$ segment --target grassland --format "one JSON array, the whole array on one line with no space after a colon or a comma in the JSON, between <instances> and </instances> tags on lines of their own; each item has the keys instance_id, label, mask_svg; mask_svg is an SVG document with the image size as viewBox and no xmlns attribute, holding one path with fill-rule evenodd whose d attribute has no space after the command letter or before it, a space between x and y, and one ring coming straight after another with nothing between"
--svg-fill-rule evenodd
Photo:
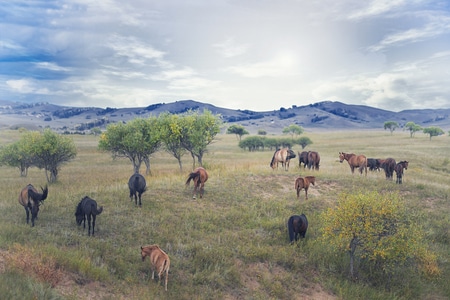
<instances>
[{"instance_id":1,"label":"grassland","mask_svg":"<svg viewBox=\"0 0 450 300\"><path fill-rule=\"evenodd\" d=\"M176 160L166 153L156 153L151 159L152 175L146 175L148 190L143 196L143 204L140 209L129 200L127 181L132 172L132 164L126 159L112 160L110 154L97 151L98 139L93 136L73 136L78 152L76 159L63 166L57 182L49 186L49 196L42 207L35 228L25 224L25 211L17 202L19 191L28 183L38 186L46 185L44 171L32 167L26 178L20 177L18 169L0 166L0 293L3 299L410 299L450 299L450 202L450 160L448 136L434 137L431 141L423 134L411 139L406 132L367 131L345 132L305 132L314 143L305 150L317 150L321 156L321 170L317 172L299 169L297 160L291 163L289 172L269 169L272 151L250 153L238 148L236 137L222 134L204 157L204 166L210 174L203 199L192 200L192 187L186 188L184 184L193 162L187 154L183 163L184 170L180 171ZM361 190L398 191L411 207L423 213L421 223L427 234L426 242L438 254L442 275L438 278L425 278L419 274L409 272L390 279L389 289L380 278L362 278L356 281L348 280L348 257L331 255L324 246L318 243L321 211L334 205L340 192ZM385 180L383 173L370 172L367 177L351 174L347 163L339 164L338 151L361 153L369 157L404 159L410 162L402 186ZM141 262L139 246L158 243L171 257L168 292L156 281L152 281L148 261ZM76 205L85 194L104 206L104 212L97 218L96 237L88 237L85 229L76 226L74 214ZM304 212L308 217L310 226L305 240L289 246L286 228L288 216ZM296 200L294 181L300 175L316 175L317 185L309 189L309 199L305 202L304 193ZM18 140L18 131L0 131L0 145Z\"/></svg>"}]
</instances>

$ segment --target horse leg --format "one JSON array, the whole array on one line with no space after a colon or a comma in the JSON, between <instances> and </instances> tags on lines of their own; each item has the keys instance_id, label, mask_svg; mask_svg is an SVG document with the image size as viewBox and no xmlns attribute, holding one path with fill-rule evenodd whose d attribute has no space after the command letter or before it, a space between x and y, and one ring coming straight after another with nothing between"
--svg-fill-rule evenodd
<instances>
[{"instance_id":1,"label":"horse leg","mask_svg":"<svg viewBox=\"0 0 450 300\"><path fill-rule=\"evenodd\" d=\"M29 212L30 214L29 209L27 206L24 206L24 208L26 212L26 223L29 224Z\"/></svg>"},{"instance_id":2,"label":"horse leg","mask_svg":"<svg viewBox=\"0 0 450 300\"><path fill-rule=\"evenodd\" d=\"M95 230L96 215L93 215L92 226L92 236L94 236L94 230L95 232L94 228Z\"/></svg>"},{"instance_id":3,"label":"horse leg","mask_svg":"<svg viewBox=\"0 0 450 300\"><path fill-rule=\"evenodd\" d=\"M141 195L143 194L139 192L138 196L139 200L139 206L142 206L141 199Z\"/></svg>"},{"instance_id":4,"label":"horse leg","mask_svg":"<svg viewBox=\"0 0 450 300\"><path fill-rule=\"evenodd\" d=\"M89 214L87 215L88 227L88 236L90 235L91 231L91 214Z\"/></svg>"},{"instance_id":5,"label":"horse leg","mask_svg":"<svg viewBox=\"0 0 450 300\"><path fill-rule=\"evenodd\" d=\"M305 187L305 200L309 199L308 198L308 194L307 196L308 192L308 187Z\"/></svg>"}]
</instances>

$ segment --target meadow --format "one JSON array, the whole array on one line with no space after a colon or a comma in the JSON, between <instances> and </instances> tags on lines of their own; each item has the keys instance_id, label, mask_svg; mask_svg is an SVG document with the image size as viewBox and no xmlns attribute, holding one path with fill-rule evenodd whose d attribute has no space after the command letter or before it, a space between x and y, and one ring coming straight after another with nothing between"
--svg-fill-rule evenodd
<instances>
[{"instance_id":1,"label":"meadow","mask_svg":"<svg viewBox=\"0 0 450 300\"><path fill-rule=\"evenodd\" d=\"M314 142L304 150L317 150L321 156L320 172L299 168L297 158L291 162L289 171L272 170L269 166L273 151L250 152L240 149L235 135L219 135L202 160L209 174L203 199L192 199L192 186L184 187L187 176L192 169L192 158L185 154L181 172L175 158L161 151L151 157L151 174L145 175L148 189L143 195L141 208L130 201L127 183L132 173L132 164L126 159L112 159L109 153L97 151L98 137L73 135L78 152L76 159L62 166L56 183L49 185L49 196L41 208L35 227L26 224L24 208L17 201L20 190L30 182L37 187L46 185L44 171L31 167L27 177L20 177L18 169L0 166L0 293L3 299L413 299L450 299L450 293L450 175L450 136L430 137L422 134L410 139L408 132L368 131L345 131L309 132L303 133ZM397 191L422 217L419 223L423 226L431 249L438 254L441 276L429 279L417 273L408 272L390 279L389 289L379 278L363 278L353 281L348 278L348 255L332 255L325 246L318 243L321 212L335 204L340 193L362 190ZM339 151L364 154L368 157L387 158L410 161L402 186L386 180L383 172L369 172L367 177L351 173L347 162L339 163ZM140 245L159 244L171 258L168 291L157 281L152 281L148 260L141 262ZM87 230L76 225L74 216L76 205L86 194L105 208L97 218L95 237L87 237ZM286 226L289 216L303 213L308 217L309 227L305 238L290 246ZM316 175L316 185L310 187L306 201L303 190L297 200L293 182L299 175ZM1 130L0 145L19 139L18 131ZM295 152L303 150L297 145Z\"/></svg>"}]
</instances>

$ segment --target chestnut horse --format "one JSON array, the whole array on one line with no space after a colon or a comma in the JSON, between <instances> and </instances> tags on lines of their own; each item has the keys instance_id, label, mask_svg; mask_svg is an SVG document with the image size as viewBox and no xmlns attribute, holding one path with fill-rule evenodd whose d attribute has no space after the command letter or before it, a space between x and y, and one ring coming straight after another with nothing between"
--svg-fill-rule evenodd
<instances>
[{"instance_id":1,"label":"chestnut horse","mask_svg":"<svg viewBox=\"0 0 450 300\"><path fill-rule=\"evenodd\" d=\"M38 192L36 188L35 189L33 185L29 184L24 188L22 189L19 195L18 201L24 208L26 212L26 219L27 225L29 222L29 218L30 210L32 215L31 222L32 222L31 226L33 227L35 224L34 222L38 215L39 209L40 204L47 198L48 192L48 187L42 188L41 186L42 194Z\"/></svg>"},{"instance_id":2,"label":"chestnut horse","mask_svg":"<svg viewBox=\"0 0 450 300\"><path fill-rule=\"evenodd\" d=\"M407 170L409 163L408 161L400 161L400 162L396 164L395 168L396 176L396 183L398 184L402 184L403 170Z\"/></svg>"},{"instance_id":3,"label":"chestnut horse","mask_svg":"<svg viewBox=\"0 0 450 300\"><path fill-rule=\"evenodd\" d=\"M365 174L367 177L367 160L366 156L362 155L356 155L352 153L349 153L339 152L339 159L341 164L346 159L351 169L352 175L354 172L355 168L359 168L360 173L361 175L365 169Z\"/></svg>"},{"instance_id":4,"label":"chestnut horse","mask_svg":"<svg viewBox=\"0 0 450 300\"><path fill-rule=\"evenodd\" d=\"M315 185L315 177L313 176L308 176L304 177L298 177L295 182L295 188L297 192L297 199L299 198L299 194L302 189L306 190L305 191L305 198L307 201L308 197L308 189L310 185L310 184Z\"/></svg>"},{"instance_id":5,"label":"chestnut horse","mask_svg":"<svg viewBox=\"0 0 450 300\"><path fill-rule=\"evenodd\" d=\"M287 224L289 237L291 243L298 240L299 236L305 239L305 235L308 227L308 221L305 215L301 214L302 215L294 215L290 217Z\"/></svg>"},{"instance_id":6,"label":"chestnut horse","mask_svg":"<svg viewBox=\"0 0 450 300\"><path fill-rule=\"evenodd\" d=\"M204 191L204 187L205 183L208 179L208 174L206 170L202 167L198 167L192 172L189 175L186 182L186 185L189 185L191 180L193 180L194 184L193 199L196 199L197 192L198 194L199 192L200 198L202 198Z\"/></svg>"},{"instance_id":7,"label":"chestnut horse","mask_svg":"<svg viewBox=\"0 0 450 300\"><path fill-rule=\"evenodd\" d=\"M393 174L395 169L396 163L395 159L391 158L386 158L388 159L382 160L383 159L378 160L380 164L381 168L383 168L385 172L386 180L393 180Z\"/></svg>"},{"instance_id":8,"label":"chestnut horse","mask_svg":"<svg viewBox=\"0 0 450 300\"><path fill-rule=\"evenodd\" d=\"M282 162L281 163L285 170L286 171L288 171L290 160L296 157L296 155L293 150L287 148L283 148L281 149L277 149L274 153L273 157L270 163L270 167L273 169L278 168L278 163Z\"/></svg>"},{"instance_id":9,"label":"chestnut horse","mask_svg":"<svg viewBox=\"0 0 450 300\"><path fill-rule=\"evenodd\" d=\"M320 160L320 156L318 152L314 151L309 151L308 154L308 168L311 169L319 171Z\"/></svg>"}]
</instances>

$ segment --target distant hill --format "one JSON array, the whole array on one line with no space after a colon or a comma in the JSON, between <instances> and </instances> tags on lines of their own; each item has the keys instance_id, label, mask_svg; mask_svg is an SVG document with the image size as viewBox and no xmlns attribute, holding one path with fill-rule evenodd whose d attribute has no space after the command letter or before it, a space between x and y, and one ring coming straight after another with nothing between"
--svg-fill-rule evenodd
<instances>
[{"instance_id":1,"label":"distant hill","mask_svg":"<svg viewBox=\"0 0 450 300\"><path fill-rule=\"evenodd\" d=\"M385 121L396 121L402 126L407 122L411 121L423 127L437 126L446 131L450 129L450 109L438 109L406 110L399 112L394 112L361 105L349 105L341 102L325 101L303 106L291 105L293 107L270 111L235 110L217 107L213 105L192 100L181 100L177 102L152 104L146 107L126 108L117 108L75 107L61 106L48 103L36 103L30 104L4 101L0 101L0 128L12 128L25 127L31 129L49 127L55 130L72 132L88 130L93 127L105 128L108 124L121 121L126 121L138 117L156 116L163 112L169 112L175 114L180 114L190 110L208 110L215 114L220 114L225 123L235 123L245 126L250 133L255 134L260 128L270 134L280 134L283 128L292 124L300 125L306 130L348 130L371 129L382 129Z\"/></svg>"}]
</instances>

